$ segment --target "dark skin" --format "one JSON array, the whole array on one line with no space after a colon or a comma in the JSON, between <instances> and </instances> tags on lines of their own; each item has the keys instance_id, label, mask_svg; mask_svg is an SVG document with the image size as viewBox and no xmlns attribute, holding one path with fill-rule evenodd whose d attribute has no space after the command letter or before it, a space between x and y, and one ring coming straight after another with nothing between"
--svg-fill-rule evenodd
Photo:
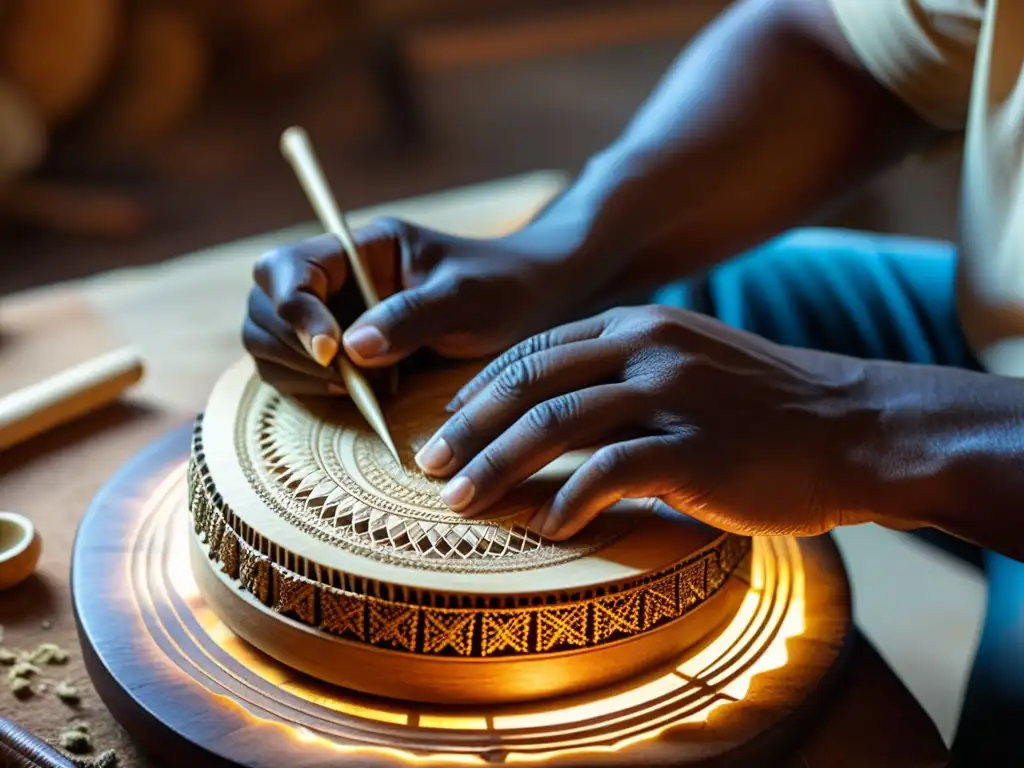
<instances>
[{"instance_id":1,"label":"dark skin","mask_svg":"<svg viewBox=\"0 0 1024 768\"><path fill-rule=\"evenodd\" d=\"M1024 555L1017 499L1024 486L1024 437L1017 428L1024 386L1013 380L964 371L870 361L779 346L693 313L661 307L619 309L578 321L619 299L703 269L819 214L862 181L925 144L932 132L863 70L845 43L825 0L745 0L726 13L687 49L619 139L592 159L571 188L521 231L493 240L466 240L387 220L356 234L384 301L362 314L338 241L325 236L274 251L259 260L243 338L263 377L287 394L324 394L344 391L329 362L340 347L355 362L373 372L427 349L453 359L502 355L454 400L452 416L417 459L424 471L449 480L443 495L451 507L469 516L498 501L510 488L566 449L603 444L529 524L554 539L567 537L619 498L657 498L716 527L745 533L815 535L842 524L873 521L896 528L933 526L1019 559Z\"/></svg>"}]
</instances>

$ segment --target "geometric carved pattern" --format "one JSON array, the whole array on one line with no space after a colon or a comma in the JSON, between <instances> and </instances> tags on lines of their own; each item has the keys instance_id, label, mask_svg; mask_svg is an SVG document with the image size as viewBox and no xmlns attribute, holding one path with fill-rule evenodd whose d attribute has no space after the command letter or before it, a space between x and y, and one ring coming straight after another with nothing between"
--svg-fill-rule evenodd
<instances>
[{"instance_id":1,"label":"geometric carved pattern","mask_svg":"<svg viewBox=\"0 0 1024 768\"><path fill-rule=\"evenodd\" d=\"M529 639L532 614L528 612L502 611L492 611L482 615L481 644L481 656L488 656L501 651L511 651L522 654L530 651Z\"/></svg>"},{"instance_id":2,"label":"geometric carved pattern","mask_svg":"<svg viewBox=\"0 0 1024 768\"><path fill-rule=\"evenodd\" d=\"M233 579L238 578L239 559L238 558L239 545L236 537L229 535L222 535L218 555L222 563L222 571Z\"/></svg>"},{"instance_id":3,"label":"geometric carved pattern","mask_svg":"<svg viewBox=\"0 0 1024 768\"><path fill-rule=\"evenodd\" d=\"M706 589L710 591L717 590L724 582L728 575L726 571L721 565L719 557L708 558L705 564L706 572L705 578L706 580Z\"/></svg>"},{"instance_id":4,"label":"geometric carved pattern","mask_svg":"<svg viewBox=\"0 0 1024 768\"><path fill-rule=\"evenodd\" d=\"M406 566L421 569L468 572L524 570L574 560L608 545L627 532L601 518L570 541L556 546L519 523L466 519L449 510L440 498L441 483L414 470L400 468L380 441L321 422L291 400L252 381L238 412L243 415L235 440L239 463L260 500L289 524L323 541L373 559L399 560Z\"/></svg>"},{"instance_id":5,"label":"geometric carved pattern","mask_svg":"<svg viewBox=\"0 0 1024 768\"><path fill-rule=\"evenodd\" d=\"M705 576L707 557L690 564L679 573L679 590L681 607L685 611L702 602L706 599L707 595Z\"/></svg>"},{"instance_id":6,"label":"geometric carved pattern","mask_svg":"<svg viewBox=\"0 0 1024 768\"><path fill-rule=\"evenodd\" d=\"M672 574L652 583L647 590L644 599L644 629L654 626L662 619L673 619L679 615L679 608L676 593L676 576Z\"/></svg>"},{"instance_id":7,"label":"geometric carved pattern","mask_svg":"<svg viewBox=\"0 0 1024 768\"><path fill-rule=\"evenodd\" d=\"M624 593L619 593L597 599L593 603L593 634L595 642L600 642L614 635L620 634L629 636L640 633L640 603L642 592L638 590L631 590Z\"/></svg>"},{"instance_id":8,"label":"geometric carved pattern","mask_svg":"<svg viewBox=\"0 0 1024 768\"><path fill-rule=\"evenodd\" d=\"M474 632L475 613L471 611L450 611L427 608L423 608L423 653L438 653L449 647L461 656L470 656Z\"/></svg>"},{"instance_id":9,"label":"geometric carved pattern","mask_svg":"<svg viewBox=\"0 0 1024 768\"><path fill-rule=\"evenodd\" d=\"M321 590L321 613L320 628L337 635L350 634L359 640L365 640L364 623L364 602L353 595L333 591Z\"/></svg>"},{"instance_id":10,"label":"geometric carved pattern","mask_svg":"<svg viewBox=\"0 0 1024 768\"><path fill-rule=\"evenodd\" d=\"M750 538L722 534L709 545L662 572L612 594L564 596L543 605L507 605L452 609L436 608L349 591L302 577L257 550L258 534L248 529L245 537L234 528L236 519L217 493L202 457L201 432L197 422L188 474L190 511L197 540L207 543L207 557L221 564L221 570L266 606L326 632L365 643L406 652L477 657L541 654L575 648L592 647L637 634L684 615L712 597L751 550Z\"/></svg>"},{"instance_id":11,"label":"geometric carved pattern","mask_svg":"<svg viewBox=\"0 0 1024 768\"><path fill-rule=\"evenodd\" d=\"M401 650L415 651L418 619L419 613L416 607L392 603L368 597L369 611L369 640L371 644L392 646Z\"/></svg>"},{"instance_id":12,"label":"geometric carved pattern","mask_svg":"<svg viewBox=\"0 0 1024 768\"><path fill-rule=\"evenodd\" d=\"M537 619L537 645L539 652L545 652L560 646L570 646L583 647L589 644L587 631L588 627L587 604L558 608L553 608L539 613Z\"/></svg>"},{"instance_id":13,"label":"geometric carved pattern","mask_svg":"<svg viewBox=\"0 0 1024 768\"><path fill-rule=\"evenodd\" d=\"M280 573L278 581L278 595L274 610L286 614L292 614L297 618L308 624L314 623L315 617L315 597L316 587L313 583L299 577Z\"/></svg>"}]
</instances>

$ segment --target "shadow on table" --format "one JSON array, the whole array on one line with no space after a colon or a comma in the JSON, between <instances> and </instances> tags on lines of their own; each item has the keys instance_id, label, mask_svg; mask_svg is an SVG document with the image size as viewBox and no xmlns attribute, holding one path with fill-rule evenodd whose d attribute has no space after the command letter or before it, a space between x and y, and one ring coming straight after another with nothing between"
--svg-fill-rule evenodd
<instances>
[{"instance_id":1,"label":"shadow on table","mask_svg":"<svg viewBox=\"0 0 1024 768\"><path fill-rule=\"evenodd\" d=\"M92 413L48 431L4 451L0 451L0 477L24 467L46 455L63 450L75 442L87 441L109 430L122 429L136 422L141 427L145 422L159 415L160 411L136 403L116 402Z\"/></svg>"}]
</instances>

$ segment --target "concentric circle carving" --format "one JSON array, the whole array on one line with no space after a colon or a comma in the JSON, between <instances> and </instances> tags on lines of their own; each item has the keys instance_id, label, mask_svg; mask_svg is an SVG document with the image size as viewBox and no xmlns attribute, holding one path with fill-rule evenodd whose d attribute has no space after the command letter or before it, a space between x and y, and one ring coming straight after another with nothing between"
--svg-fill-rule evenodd
<instances>
[{"instance_id":1,"label":"concentric circle carving","mask_svg":"<svg viewBox=\"0 0 1024 768\"><path fill-rule=\"evenodd\" d=\"M341 409L328 420L312 413L304 406L251 379L241 399L236 424L235 445L240 465L251 487L270 510L294 526L322 540L367 557L427 569L467 572L511 571L559 564L589 555L629 532L600 518L572 540L555 545L515 522L463 518L446 508L438 496L442 484L412 469L402 469L355 412Z\"/></svg>"}]
</instances>

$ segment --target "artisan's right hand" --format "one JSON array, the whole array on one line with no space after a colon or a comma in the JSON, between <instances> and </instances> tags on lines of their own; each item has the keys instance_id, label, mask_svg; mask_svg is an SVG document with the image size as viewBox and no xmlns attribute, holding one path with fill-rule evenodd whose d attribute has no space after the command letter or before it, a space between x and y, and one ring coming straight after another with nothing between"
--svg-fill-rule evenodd
<instances>
[{"instance_id":1,"label":"artisan's right hand","mask_svg":"<svg viewBox=\"0 0 1024 768\"><path fill-rule=\"evenodd\" d=\"M340 375L332 363L341 342L353 362L368 369L388 366L423 348L451 358L471 358L492 355L535 333L568 319L575 305L573 301L587 286L554 228L534 226L495 240L470 240L446 235L394 220L380 220L353 235L382 301L367 311L338 239L326 234L270 251L257 261L243 333L244 346L253 357L262 378L287 394L328 394L344 392Z\"/></svg>"}]
</instances>

